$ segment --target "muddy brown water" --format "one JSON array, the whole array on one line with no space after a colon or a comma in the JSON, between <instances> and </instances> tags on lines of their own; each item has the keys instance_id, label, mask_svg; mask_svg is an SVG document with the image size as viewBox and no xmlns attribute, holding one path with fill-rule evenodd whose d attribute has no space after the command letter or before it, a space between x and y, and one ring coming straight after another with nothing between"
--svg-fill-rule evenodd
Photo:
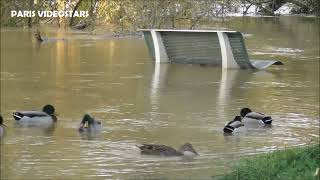
<instances>
[{"instance_id":1,"label":"muddy brown water","mask_svg":"<svg viewBox=\"0 0 320 180\"><path fill-rule=\"evenodd\" d=\"M319 139L319 30L318 19L309 17L281 17L276 19L272 18L237 18L229 22L228 27L245 33L246 44L251 59L274 59L282 61L285 65L272 67L264 71L232 70L222 71L220 67L206 67L176 64L155 66L149 55L144 39L140 38L124 38L112 39L76 31L65 31L48 28L41 28L43 36L52 38L39 45L32 41L32 31L26 29L6 28L1 29L1 112L7 125L6 136L1 139L1 178L6 179L146 179L158 178L175 179L209 179L213 176L225 173L241 158L250 155L306 144L315 139ZM241 107L248 107L271 115L274 120L272 127L246 131L230 136L223 136L222 129L224 124L238 114ZM21 127L16 125L11 114L16 110L39 110L47 103L54 104L59 115L58 123L53 127ZM186 142L191 142L200 155L194 159L174 158L164 158L140 155L135 145L143 143L159 143L177 147ZM102 133L95 135L79 135L77 128L84 113L88 113L103 121Z\"/></svg>"}]
</instances>

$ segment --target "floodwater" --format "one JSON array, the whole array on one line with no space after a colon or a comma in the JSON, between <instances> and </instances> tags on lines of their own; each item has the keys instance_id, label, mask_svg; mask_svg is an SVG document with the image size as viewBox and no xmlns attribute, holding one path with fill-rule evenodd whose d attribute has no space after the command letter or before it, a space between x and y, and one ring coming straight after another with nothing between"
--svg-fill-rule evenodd
<instances>
[{"instance_id":1,"label":"floodwater","mask_svg":"<svg viewBox=\"0 0 320 180\"><path fill-rule=\"evenodd\" d=\"M234 70L222 71L220 67L205 67L194 65L171 64L155 65L150 58L143 38L126 38L112 39L74 31L58 31L48 28L41 29L44 36L51 38L40 45L32 41L32 31L25 29L1 29L1 113L7 126L6 136L1 139L1 179L155 179L206 179L228 172L231 166L241 158L252 154L263 153L278 149L307 144L314 140L319 140L319 20L311 17L281 17L279 18L240 18L227 22L228 28L244 32L245 41L251 59L273 59L282 61L284 66L275 66L264 71ZM270 114L274 118L273 127L245 131L229 136L223 136L222 127L236 115L242 107L250 107L254 110ZM16 110L39 110L47 103L53 104L58 114L58 121L54 127L21 127L16 125L11 114ZM200 155L193 159L175 158L165 158L140 155L136 145L143 143L158 143L177 147L186 142L191 142ZM103 121L101 134L87 135L78 134L77 128L84 113L88 113Z\"/></svg>"}]
</instances>

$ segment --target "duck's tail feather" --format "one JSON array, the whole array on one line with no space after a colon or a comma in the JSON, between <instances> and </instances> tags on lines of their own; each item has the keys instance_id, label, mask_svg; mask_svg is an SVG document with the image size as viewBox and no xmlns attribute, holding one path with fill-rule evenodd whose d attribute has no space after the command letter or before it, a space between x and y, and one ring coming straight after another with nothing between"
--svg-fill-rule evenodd
<instances>
[{"instance_id":1,"label":"duck's tail feather","mask_svg":"<svg viewBox=\"0 0 320 180\"><path fill-rule=\"evenodd\" d=\"M264 124L270 125L272 122L272 118L269 116L267 116L262 119L262 120Z\"/></svg>"},{"instance_id":2,"label":"duck's tail feather","mask_svg":"<svg viewBox=\"0 0 320 180\"><path fill-rule=\"evenodd\" d=\"M13 115L14 119L18 121L22 118L23 118L24 115L22 113L18 112L13 112Z\"/></svg>"},{"instance_id":3,"label":"duck's tail feather","mask_svg":"<svg viewBox=\"0 0 320 180\"><path fill-rule=\"evenodd\" d=\"M140 149L144 146L142 145L143 146L140 145L134 145Z\"/></svg>"},{"instance_id":4,"label":"duck's tail feather","mask_svg":"<svg viewBox=\"0 0 320 180\"><path fill-rule=\"evenodd\" d=\"M228 125L223 128L224 133L232 133L233 132L235 128L231 126Z\"/></svg>"}]
</instances>

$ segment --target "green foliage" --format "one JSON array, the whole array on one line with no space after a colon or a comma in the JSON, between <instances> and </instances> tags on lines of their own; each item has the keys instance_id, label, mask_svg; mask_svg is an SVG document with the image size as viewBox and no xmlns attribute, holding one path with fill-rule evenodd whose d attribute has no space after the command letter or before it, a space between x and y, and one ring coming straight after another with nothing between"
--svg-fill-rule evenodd
<instances>
[{"instance_id":1,"label":"green foliage","mask_svg":"<svg viewBox=\"0 0 320 180\"><path fill-rule=\"evenodd\" d=\"M234 171L220 178L222 180L237 180L244 179L248 180L263 179L267 180L282 179L295 179L314 180L320 177L314 175L317 169L320 165L320 144L315 145L310 145L306 147L301 148L301 147L283 150L276 151L269 154L260 155L247 158L243 160L236 166L235 165Z\"/></svg>"},{"instance_id":2,"label":"green foliage","mask_svg":"<svg viewBox=\"0 0 320 180\"><path fill-rule=\"evenodd\" d=\"M30 18L23 18L19 17L19 18L15 17L11 17L11 11L13 10L17 11L21 11L25 10L28 11L49 10L51 6L50 2L45 0L38 0L37 3L33 3L36 1L32 0L17 1L11 0L2 0L0 1L1 19L1 26L19 27L20 26L28 26L39 23L41 19L38 16Z\"/></svg>"},{"instance_id":3,"label":"green foliage","mask_svg":"<svg viewBox=\"0 0 320 180\"><path fill-rule=\"evenodd\" d=\"M74 0L70 1L60 0L7 0L1 0L1 26L30 26L42 23L57 23L60 27L64 27L68 24L72 26L84 21L93 28L96 25L106 25L109 30L118 31L122 31L126 30L133 31L139 28L187 28L192 29L198 26L203 22L216 17L224 16L226 11L236 9L244 5L241 3L246 3L246 8L255 5L262 9L262 13L271 14L282 5L287 2L293 3L301 7L300 13L313 13L315 14L319 12L319 0L271 0L269 1L255 0L169 0L110 0L106 1L102 0ZM74 17L58 18L41 18L37 17L29 18L22 18L10 17L11 10L69 10L67 11L83 10L89 12L89 17L85 18Z\"/></svg>"}]
</instances>

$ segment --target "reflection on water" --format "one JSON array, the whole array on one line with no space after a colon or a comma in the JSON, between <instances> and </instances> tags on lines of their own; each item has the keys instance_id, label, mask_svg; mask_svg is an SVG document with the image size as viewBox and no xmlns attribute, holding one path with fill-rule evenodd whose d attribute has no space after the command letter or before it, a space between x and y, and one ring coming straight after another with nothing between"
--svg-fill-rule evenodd
<instances>
[{"instance_id":1,"label":"reflection on water","mask_svg":"<svg viewBox=\"0 0 320 180\"><path fill-rule=\"evenodd\" d=\"M317 33L319 28L315 19L298 17L281 17L280 19L264 18L247 18L230 22L230 27L251 34L245 38L251 59L274 59L283 61L285 66L277 66L265 71L229 70L223 71L218 67L205 67L188 65L168 64L154 65L148 54L143 38L123 39L103 39L73 32L43 29L44 35L52 39L36 47L32 40L32 32L28 30L2 29L1 34L1 112L8 127L6 137L1 140L1 178L18 179L50 178L65 179L93 178L100 176L113 179L148 178L182 178L190 177L208 179L213 175L221 174L230 168L234 160L249 154L262 153L285 147L304 144L315 138L319 138L319 38ZM274 118L273 126L269 128L254 129L241 132L232 136L224 136L221 128L237 114L242 107L250 107L255 110L269 114ZM54 104L59 115L58 123L52 127L20 127L15 124L11 115L14 110L37 110L47 103ZM161 143L176 147L186 142L192 143L200 155L191 161L180 158L161 158L140 155L136 145L143 143ZM80 134L77 130L81 119L84 113L88 113L103 121L103 128L99 134ZM302 51L290 52L297 49Z\"/></svg>"}]
</instances>

